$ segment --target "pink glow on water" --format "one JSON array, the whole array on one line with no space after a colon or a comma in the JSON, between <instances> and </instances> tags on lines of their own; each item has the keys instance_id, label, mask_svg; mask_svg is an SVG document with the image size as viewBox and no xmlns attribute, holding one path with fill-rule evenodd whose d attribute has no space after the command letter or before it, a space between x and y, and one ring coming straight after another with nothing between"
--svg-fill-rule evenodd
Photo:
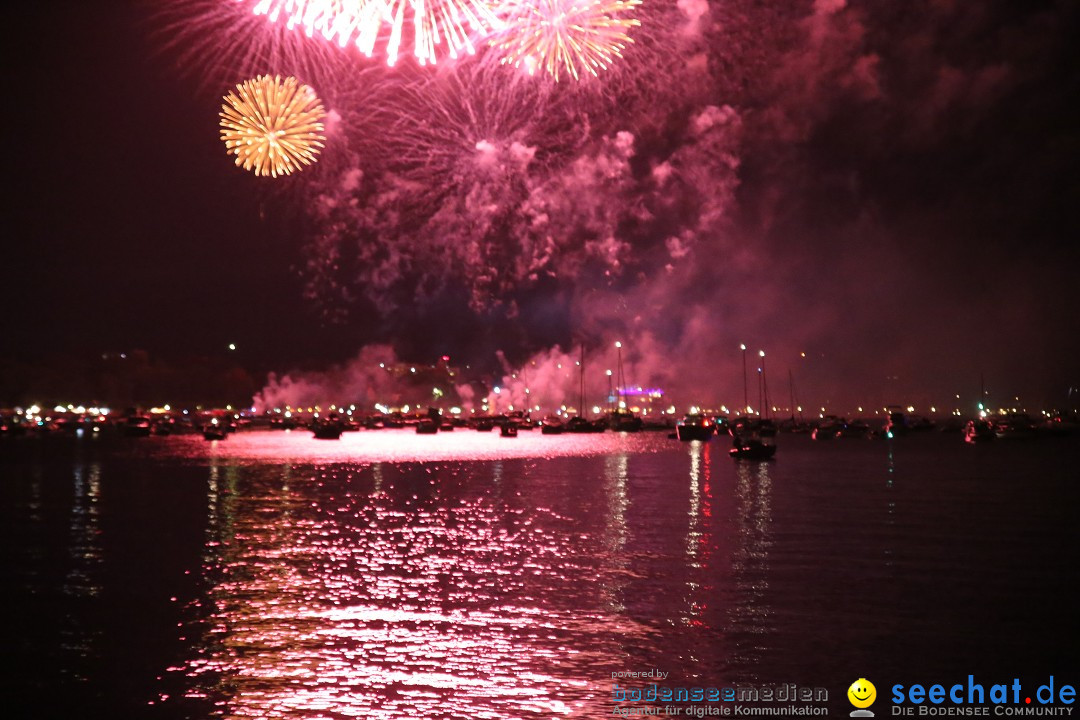
<instances>
[{"instance_id":1,"label":"pink glow on water","mask_svg":"<svg viewBox=\"0 0 1080 720\"><path fill-rule=\"evenodd\" d=\"M181 453L190 458L208 457L251 462L279 461L372 463L377 462L432 462L452 460L493 460L517 458L545 458L602 454L612 452L656 452L671 448L673 442L664 431L635 434L616 433L543 435L540 430L520 431L516 438L501 437L497 429L487 432L465 429L418 436L414 430L409 428L345 433L338 440L318 440L307 430L241 432L231 435L227 440L209 442L198 436L176 438L184 444L169 444L169 454Z\"/></svg>"}]
</instances>

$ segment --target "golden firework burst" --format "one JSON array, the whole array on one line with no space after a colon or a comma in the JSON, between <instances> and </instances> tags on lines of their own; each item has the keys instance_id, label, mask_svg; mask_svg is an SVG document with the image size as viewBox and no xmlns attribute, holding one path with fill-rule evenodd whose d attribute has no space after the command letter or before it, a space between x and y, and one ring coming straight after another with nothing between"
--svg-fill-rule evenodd
<instances>
[{"instance_id":1,"label":"golden firework burst","mask_svg":"<svg viewBox=\"0 0 1080 720\"><path fill-rule=\"evenodd\" d=\"M261 75L236 86L226 97L220 114L221 136L229 154L236 155L235 164L260 176L276 177L289 174L315 162L325 139L323 135L325 111L314 90L293 77Z\"/></svg>"},{"instance_id":2,"label":"golden firework burst","mask_svg":"<svg viewBox=\"0 0 1080 720\"><path fill-rule=\"evenodd\" d=\"M622 52L632 40L628 32L642 23L632 15L643 0L530 0L506 4L510 9L504 31L492 39L492 44L504 54L501 62L524 68L532 75L537 69L548 74L557 82L563 72L577 80L585 72L595 76L622 56Z\"/></svg>"}]
</instances>

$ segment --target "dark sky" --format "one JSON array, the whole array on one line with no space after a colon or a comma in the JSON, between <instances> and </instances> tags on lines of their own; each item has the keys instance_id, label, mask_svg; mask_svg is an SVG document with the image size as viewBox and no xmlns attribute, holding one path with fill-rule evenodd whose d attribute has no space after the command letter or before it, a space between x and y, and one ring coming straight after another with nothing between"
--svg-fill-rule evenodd
<instances>
[{"instance_id":1,"label":"dark sky","mask_svg":"<svg viewBox=\"0 0 1080 720\"><path fill-rule=\"evenodd\" d=\"M987 371L1001 387L1053 399L1080 381L1080 329L1076 286L1080 71L1067 46L1077 35L1077 12L1070 2L817 2L703 4L693 33L679 27L682 69L663 71L618 112L591 112L591 136L545 166L568 168L562 175L522 175L522 196L546 202L544 218L557 216L543 192L585 197L582 165L619 156L618 130L632 132L635 148L626 170L634 184L602 187L646 212L605 219L626 240L631 260L595 262L600 235L582 243L583 261L500 290L476 267L510 262L490 249L461 260L454 293L414 268L442 252L408 245L416 228L449 227L440 247L466 247L470 231L445 222L456 206L468 226L480 183L450 172L432 184L450 188L433 201L439 225L394 221L403 262L391 245L367 257L363 248L388 240L382 202L394 173L364 173L371 186L307 193L294 178L274 187L231 166L217 137L218 90L208 90L198 67L179 68L144 4L118 1L22 3L11 18L4 54L6 128L4 276L8 311L0 315L4 348L30 360L73 350L101 352L140 348L166 356L223 352L231 341L256 369L316 368L344 360L372 341L389 341L410 357L504 350L518 359L582 335L605 343L604 326L650 337L637 355L637 374L664 382L662 346L702 350L690 360L702 368L714 352L746 338L794 357L799 349L830 359L830 370L805 373L833 389L853 379L867 386L903 374L906 389L925 385L943 393ZM327 297L310 303L303 292L327 278L295 269L327 249L351 248L354 264L400 262L413 273L395 287L398 306L356 301L335 324L325 324ZM310 213L311 197L340 199L352 194L379 216ZM707 140L699 122L709 106L733 108L723 137ZM511 312L478 310L467 292L479 284L500 302L512 296ZM345 229L321 245L311 243L313 217L322 222L346 218ZM649 264L686 257L683 242L701 254L672 273L649 274ZM540 134L518 129L504 137L511 158L514 138L545 151ZM668 71L686 106L665 116L654 108L669 105ZM667 202L680 191L656 178L672 166L690 202ZM351 282L355 301L371 284L361 268ZM482 238L514 236L513 217ZM595 217L567 224L595 230ZM597 297L622 311L597 311ZM495 122L481 140L500 135Z\"/></svg>"},{"instance_id":2,"label":"dark sky","mask_svg":"<svg viewBox=\"0 0 1080 720\"><path fill-rule=\"evenodd\" d=\"M309 342L317 348L313 355L341 353L332 333L312 331L319 324L304 312L295 275L296 239L288 216L265 212L276 200L259 196L257 180L232 167L217 137L218 98L197 88L155 44L154 25L143 3L111 1L102 3L50 2L20 4L11 22L16 31L4 45L9 145L6 166L4 266L8 307L1 320L5 345L30 358L71 350L121 351L137 348L173 356L220 352L232 341L249 354L284 361L304 360Z\"/></svg>"}]
</instances>

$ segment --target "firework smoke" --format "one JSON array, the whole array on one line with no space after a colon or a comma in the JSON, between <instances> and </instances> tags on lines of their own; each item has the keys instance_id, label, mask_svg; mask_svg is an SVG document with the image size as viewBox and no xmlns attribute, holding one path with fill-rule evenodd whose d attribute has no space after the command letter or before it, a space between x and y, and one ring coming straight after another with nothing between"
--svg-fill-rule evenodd
<instances>
[{"instance_id":1,"label":"firework smoke","mask_svg":"<svg viewBox=\"0 0 1080 720\"><path fill-rule=\"evenodd\" d=\"M928 275L941 281L932 294L945 304L984 292L948 270L979 254L956 250L945 263L930 258L955 237L1005 232L970 208L965 222L938 223L922 197L905 205L892 192L897 183L910 188L928 182L945 198L958 186L989 187L975 176L936 185L916 157L957 146L955 164L980 153L976 119L1005 103L1021 74L991 53L954 56L948 32L959 19L947 6L927 5L927 26L902 13L823 0L781 7L740 0L717 5L691 0L642 3L624 58L597 77L584 72L581 82L555 84L545 71L532 78L502 64L499 49L477 45L477 55L423 74L407 66L364 76L355 63L333 77L323 94L364 96L364 106L336 101L346 158L320 166L298 189L309 220L302 268L308 296L332 323L371 317L361 342L391 342L404 358L447 352L486 359L499 380L581 346L600 363L607 344L617 338L640 354L632 380L688 397L704 386L728 404L741 390L738 344L760 345L824 400L844 394L849 384L878 385L885 367L931 367L919 347L945 347L949 334L910 320L902 328L893 299ZM255 18L276 34L276 62L315 60L332 42L290 45L283 25ZM1030 41L1023 62L1045 74L1057 46ZM890 349L872 361L842 350L867 339ZM965 33L1003 33L981 14L962 23ZM974 326L953 330L988 351ZM1020 36L1041 38L1034 14ZM926 340L921 346L890 341L906 334ZM511 372L494 359L504 350Z\"/></svg>"}]
</instances>

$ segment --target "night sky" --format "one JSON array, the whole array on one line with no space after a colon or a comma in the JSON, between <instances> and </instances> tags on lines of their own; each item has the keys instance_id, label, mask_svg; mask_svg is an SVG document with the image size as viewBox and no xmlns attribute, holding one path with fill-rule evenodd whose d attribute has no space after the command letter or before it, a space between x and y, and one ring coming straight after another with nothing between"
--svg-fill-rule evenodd
<instances>
[{"instance_id":1,"label":"night sky","mask_svg":"<svg viewBox=\"0 0 1080 720\"><path fill-rule=\"evenodd\" d=\"M605 365L613 339L625 341L630 382L665 386L675 398L741 396L740 342L767 349L782 388L789 368L807 397L832 401L903 401L975 393L982 375L997 399L1018 395L1034 407L1062 404L1080 380L1077 270L1080 71L1067 46L1079 36L1077 5L1070 2L697 2L645 5L639 41L605 84L531 86L505 68L443 67L426 79L407 67L388 73L375 61L308 72L337 121L318 169L276 184L234 168L217 135L219 96L259 62L239 67L247 35L214 36L204 0L179 2L177 15L191 10L191 36L176 37L150 3L24 2L12 15L3 49L8 133L3 264L7 304L0 326L5 352L31 363L70 353L146 350L154 355L223 354L234 341L239 359L259 371L319 370L355 357L366 345L389 344L405 361L428 362L443 354L482 365L544 363L581 342ZM279 58L266 71L300 72ZM220 63L210 47L233 49Z\"/></svg>"}]
</instances>

